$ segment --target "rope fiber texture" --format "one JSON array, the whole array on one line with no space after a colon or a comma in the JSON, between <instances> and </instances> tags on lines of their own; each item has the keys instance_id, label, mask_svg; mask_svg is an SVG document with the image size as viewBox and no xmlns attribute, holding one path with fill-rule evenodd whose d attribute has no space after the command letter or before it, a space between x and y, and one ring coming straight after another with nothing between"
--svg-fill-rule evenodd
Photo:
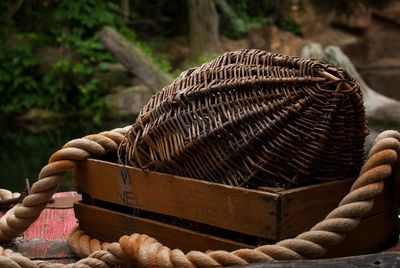
<instances>
[{"instance_id":1,"label":"rope fiber texture","mask_svg":"<svg viewBox=\"0 0 400 268\"><path fill-rule=\"evenodd\" d=\"M336 209L329 213L324 220L317 224L309 231L303 233L292 239L287 239L279 242L274 245L266 245L253 249L241 249L231 252L221 250L205 252L193 251L186 254L178 249L170 249L149 236L137 233L121 237L118 242L110 243L102 243L96 239L90 237L77 227L72 232L68 240L68 244L75 253L84 259L72 264L58 264L37 260L33 261L9 249L0 248L0 267L24 268L37 267L86 267L111 267L131 265L142 267L219 267L277 260L294 260L318 258L323 257L331 246L339 244L345 237L347 232L353 230L359 225L361 218L371 210L375 199L382 191L384 185L383 180L393 174L396 183L400 186L400 178L397 174L400 148L400 132L391 130L381 133L376 139L375 144L370 151L369 158L361 170L358 178L354 183L350 192L345 196ZM109 152L116 152L130 126L70 141L63 148L52 155L48 163L39 174L39 180L32 186L31 194L5 214L0 220L0 240L4 241L12 239L23 232L40 214L57 188L67 171L74 167L77 162L82 161L90 157L103 155ZM11 198L10 192L0 190L0 198Z\"/></svg>"}]
</instances>

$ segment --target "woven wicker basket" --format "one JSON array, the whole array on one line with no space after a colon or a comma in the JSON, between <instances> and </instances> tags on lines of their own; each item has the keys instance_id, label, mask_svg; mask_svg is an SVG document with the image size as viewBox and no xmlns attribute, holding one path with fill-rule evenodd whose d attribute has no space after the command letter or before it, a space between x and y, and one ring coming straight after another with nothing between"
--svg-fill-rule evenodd
<instances>
[{"instance_id":1,"label":"woven wicker basket","mask_svg":"<svg viewBox=\"0 0 400 268\"><path fill-rule=\"evenodd\" d=\"M141 111L139 116L128 134L126 142L120 148L121 158L124 163L132 166L242 187L276 186L287 188L314 182L318 180L326 180L355 177L364 161L364 140L368 133L361 90L354 80L344 69L336 68L315 60L272 54L259 50L240 50L223 54L216 59L181 74L174 82L157 93Z\"/></svg>"}]
</instances>

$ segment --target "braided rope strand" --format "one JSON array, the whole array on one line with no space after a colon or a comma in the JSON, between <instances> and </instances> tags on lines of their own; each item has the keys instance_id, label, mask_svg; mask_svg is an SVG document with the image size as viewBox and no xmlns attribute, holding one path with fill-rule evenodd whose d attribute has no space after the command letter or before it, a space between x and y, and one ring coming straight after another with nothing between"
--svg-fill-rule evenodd
<instances>
[{"instance_id":1,"label":"braided rope strand","mask_svg":"<svg viewBox=\"0 0 400 268\"><path fill-rule=\"evenodd\" d=\"M0 247L0 267L14 267L18 268L33 267L109 267L131 263L144 267L209 267L239 265L263 261L280 260L293 260L322 257L327 251L329 247L340 243L345 237L346 233L356 228L359 224L362 217L372 209L374 199L382 192L384 179L392 174L393 166L399 162L398 157L400 150L400 133L396 131L385 131L378 136L375 144L371 150L368 161L364 164L359 177L353 185L349 194L345 196L337 208L327 215L325 219L306 232L299 235L295 238L283 240L273 245L266 245L253 249L242 249L230 252L220 250L207 252L192 251L186 254L177 249L170 249L164 246L153 238L143 234L135 234L121 237L118 243L103 243L88 236L78 227L73 230L68 240L71 249L78 255L85 258L74 264L57 264L40 261L32 261L13 251ZM24 231L38 216L47 203L68 170L74 167L76 161L84 160L91 156L102 155L108 152L115 152L130 127L126 127L70 141L50 158L48 165L43 168L39 175L39 180L32 187L32 194L25 198L23 202L7 212L0 220L0 240L9 240Z\"/></svg>"}]
</instances>

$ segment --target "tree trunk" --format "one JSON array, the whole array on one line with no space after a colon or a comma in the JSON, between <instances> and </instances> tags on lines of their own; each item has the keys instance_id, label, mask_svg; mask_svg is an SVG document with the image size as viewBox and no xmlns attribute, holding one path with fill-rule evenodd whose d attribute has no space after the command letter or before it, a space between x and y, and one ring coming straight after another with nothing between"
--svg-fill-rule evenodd
<instances>
[{"instance_id":1,"label":"tree trunk","mask_svg":"<svg viewBox=\"0 0 400 268\"><path fill-rule=\"evenodd\" d=\"M321 45L317 43L312 43L303 47L301 51L301 56L309 58L318 58L334 66L345 68L356 80L360 86L363 94L363 99L367 117L374 120L385 122L400 122L400 101L388 97L375 91L368 86L348 57L343 52L338 46L328 46L323 50Z\"/></svg>"},{"instance_id":2,"label":"tree trunk","mask_svg":"<svg viewBox=\"0 0 400 268\"><path fill-rule=\"evenodd\" d=\"M232 7L226 0L215 0L218 8L224 20L224 22L231 26L227 27L228 28L231 36L236 39L240 38L248 32L248 28L246 24L236 13Z\"/></svg>"},{"instance_id":3,"label":"tree trunk","mask_svg":"<svg viewBox=\"0 0 400 268\"><path fill-rule=\"evenodd\" d=\"M121 0L121 9L125 24L128 24L130 21L130 1L128 0Z\"/></svg>"},{"instance_id":4,"label":"tree trunk","mask_svg":"<svg viewBox=\"0 0 400 268\"><path fill-rule=\"evenodd\" d=\"M111 27L104 27L100 33L100 38L105 46L127 70L136 76L155 93L156 92L165 86L170 84L173 80L170 76L158 68L140 49L136 47Z\"/></svg>"},{"instance_id":5,"label":"tree trunk","mask_svg":"<svg viewBox=\"0 0 400 268\"><path fill-rule=\"evenodd\" d=\"M24 2L24 0L16 0L10 7L8 12L8 16L11 18L14 17L14 16L19 10L22 6Z\"/></svg>"},{"instance_id":6,"label":"tree trunk","mask_svg":"<svg viewBox=\"0 0 400 268\"><path fill-rule=\"evenodd\" d=\"M189 23L190 31L189 35L190 53L190 60L197 60L201 55L205 55L221 51L221 48L219 38L219 29L218 15L216 9L214 0L188 0Z\"/></svg>"}]
</instances>

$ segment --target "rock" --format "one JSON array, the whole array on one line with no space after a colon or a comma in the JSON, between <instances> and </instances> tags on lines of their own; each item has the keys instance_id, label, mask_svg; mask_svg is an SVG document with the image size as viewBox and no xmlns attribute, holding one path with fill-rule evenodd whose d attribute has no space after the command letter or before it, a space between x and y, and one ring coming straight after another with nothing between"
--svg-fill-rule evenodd
<instances>
[{"instance_id":1,"label":"rock","mask_svg":"<svg viewBox=\"0 0 400 268\"><path fill-rule=\"evenodd\" d=\"M60 116L60 115L57 114L48 110L47 110L40 108L32 108L17 118L17 121L26 122L37 122L50 121Z\"/></svg>"},{"instance_id":2,"label":"rock","mask_svg":"<svg viewBox=\"0 0 400 268\"><path fill-rule=\"evenodd\" d=\"M274 26L269 28L270 39L269 48L270 52L278 53L286 55L295 56L299 54L300 49L304 43L304 40L300 37L297 36L292 33L287 31L283 31L278 28Z\"/></svg>"},{"instance_id":3,"label":"rock","mask_svg":"<svg viewBox=\"0 0 400 268\"><path fill-rule=\"evenodd\" d=\"M263 49L264 50L270 47L270 33L268 29L269 28L256 28L251 30L250 30L247 36L249 42L248 46L251 48L259 49Z\"/></svg>"},{"instance_id":4,"label":"rock","mask_svg":"<svg viewBox=\"0 0 400 268\"><path fill-rule=\"evenodd\" d=\"M164 47L161 52L165 54L168 61L174 69L179 68L183 66L189 54L189 49L187 39L183 37L174 37L167 40L167 46Z\"/></svg>"},{"instance_id":5,"label":"rock","mask_svg":"<svg viewBox=\"0 0 400 268\"><path fill-rule=\"evenodd\" d=\"M127 87L132 85L133 76L120 64L107 64L104 70L96 70L92 76L99 81L98 86L101 95L105 95L111 92L114 87L118 85Z\"/></svg>"},{"instance_id":6,"label":"rock","mask_svg":"<svg viewBox=\"0 0 400 268\"><path fill-rule=\"evenodd\" d=\"M52 71L53 67L54 64L63 59L67 60L72 61L74 57L73 53L72 53L68 51L62 47L43 46L38 48L37 49L35 53L38 60L40 73L45 74L46 74Z\"/></svg>"},{"instance_id":7,"label":"rock","mask_svg":"<svg viewBox=\"0 0 400 268\"><path fill-rule=\"evenodd\" d=\"M98 86L101 95L105 95L109 92L111 88L117 85L123 85L128 86L132 85L132 75L126 71L126 69L120 64L108 64L105 66L105 70L96 69L93 74L93 78L97 79L99 81ZM65 59L70 61L74 63L78 61L73 54L61 47L53 47L48 46L44 47L41 47L36 50L36 55L39 61L39 70L41 74L46 74L52 71L54 64L60 60ZM77 84L87 82L83 75L70 72L67 74L68 78L67 80Z\"/></svg>"},{"instance_id":8,"label":"rock","mask_svg":"<svg viewBox=\"0 0 400 268\"><path fill-rule=\"evenodd\" d=\"M109 26L104 26L100 32L100 39L103 44L126 69L133 75L137 77L155 93L156 92L165 86L170 84L173 80L171 76L155 64L151 57L149 57L139 45L131 42L116 30Z\"/></svg>"},{"instance_id":9,"label":"rock","mask_svg":"<svg viewBox=\"0 0 400 268\"><path fill-rule=\"evenodd\" d=\"M299 50L304 43L304 39L290 32L282 30L275 26L264 28L256 28L251 30L246 37L238 40L232 40L222 36L221 40L222 46L225 51L232 51L245 48L253 48L267 50L272 52L295 56L299 54Z\"/></svg>"},{"instance_id":10,"label":"rock","mask_svg":"<svg viewBox=\"0 0 400 268\"><path fill-rule=\"evenodd\" d=\"M313 44L309 44L303 47L301 52L301 56L305 57L318 58L334 66L345 68L358 82L363 93L363 97L366 114L369 119L375 120L381 122L387 122L400 123L400 101L388 97L370 88L366 83L347 56L343 53L339 47L335 46L329 46L323 50L321 44Z\"/></svg>"},{"instance_id":11,"label":"rock","mask_svg":"<svg viewBox=\"0 0 400 268\"><path fill-rule=\"evenodd\" d=\"M336 29L327 27L326 29L318 34L307 37L303 44L307 44L313 42L318 43L323 46L327 46L331 45L335 46L339 46L348 57L357 65L364 62L366 57L367 52L366 49L365 44L362 38L353 34L349 33Z\"/></svg>"},{"instance_id":12,"label":"rock","mask_svg":"<svg viewBox=\"0 0 400 268\"><path fill-rule=\"evenodd\" d=\"M385 6L380 8L373 11L374 15L396 24L400 26L400 1L387 1L389 2Z\"/></svg>"},{"instance_id":13,"label":"rock","mask_svg":"<svg viewBox=\"0 0 400 268\"><path fill-rule=\"evenodd\" d=\"M364 41L366 45L367 53L366 62L370 62L382 59L383 58L400 57L400 26L378 18L374 18L372 23L364 35Z\"/></svg>"},{"instance_id":14,"label":"rock","mask_svg":"<svg viewBox=\"0 0 400 268\"><path fill-rule=\"evenodd\" d=\"M367 65L362 67L360 70L361 75L363 76L367 84L373 88L380 93L394 99L400 100L400 92L399 88L400 82L400 57L395 58L387 58L378 60Z\"/></svg>"},{"instance_id":15,"label":"rock","mask_svg":"<svg viewBox=\"0 0 400 268\"><path fill-rule=\"evenodd\" d=\"M151 99L152 93L150 89L146 86L142 85L137 86L125 88L114 93L105 96L105 105L108 112L106 116L109 117L120 117L134 116L138 115L143 106Z\"/></svg>"},{"instance_id":16,"label":"rock","mask_svg":"<svg viewBox=\"0 0 400 268\"><path fill-rule=\"evenodd\" d=\"M224 36L221 36L220 39L221 45L223 50L226 51L232 51L250 47L249 43L249 39L247 37L236 40L231 39Z\"/></svg>"},{"instance_id":17,"label":"rock","mask_svg":"<svg viewBox=\"0 0 400 268\"><path fill-rule=\"evenodd\" d=\"M351 10L351 13L345 14L347 13L336 14L335 18L333 19L332 24L340 28L351 32L360 33L367 29L370 25L372 21L372 10L368 5L360 3L353 3Z\"/></svg>"},{"instance_id":18,"label":"rock","mask_svg":"<svg viewBox=\"0 0 400 268\"><path fill-rule=\"evenodd\" d=\"M366 48L365 41L360 37L352 35L337 35L338 40L337 41L326 45L332 45L340 47L345 54L351 59L353 63L357 66L364 63L368 52Z\"/></svg>"},{"instance_id":19,"label":"rock","mask_svg":"<svg viewBox=\"0 0 400 268\"><path fill-rule=\"evenodd\" d=\"M320 32L321 28L325 28L326 23L325 20L329 17L326 12L316 11L315 4L308 0L292 0L290 1L282 1L284 6L283 7L283 13L289 18L296 22L299 26L301 31L304 36L308 36L312 35L317 32Z\"/></svg>"}]
</instances>

